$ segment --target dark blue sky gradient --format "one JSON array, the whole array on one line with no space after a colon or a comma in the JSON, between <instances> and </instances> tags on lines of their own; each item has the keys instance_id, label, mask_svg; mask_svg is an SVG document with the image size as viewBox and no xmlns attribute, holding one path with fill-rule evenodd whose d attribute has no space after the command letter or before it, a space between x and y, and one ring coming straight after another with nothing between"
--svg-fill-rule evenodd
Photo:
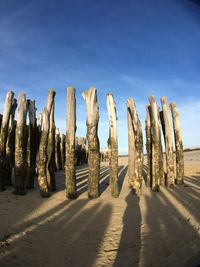
<instances>
[{"instance_id":1,"label":"dark blue sky gradient","mask_svg":"<svg viewBox=\"0 0 200 267\"><path fill-rule=\"evenodd\" d=\"M200 40L200 6L197 1L181 0L165 0L161 1L151 0L132 1L126 0L117 1L101 0L85 1L69 0L65 1L57 0L40 1L0 0L0 104L4 101L6 91L11 88L17 93L22 90L26 92L28 98L36 98L39 113L44 107L48 88L55 88L57 92L56 101L56 118L60 129L65 132L65 104L66 86L73 85L77 88L78 120L78 130L77 134L81 135L85 134L85 108L81 93L90 86L95 86L98 90L98 95L101 113L100 138L102 146L106 145L108 132L107 127L107 116L105 96L107 92L112 92L117 102L119 121L120 148L122 153L126 150L127 144L126 119L126 110L125 105L127 97L133 97L136 101L143 124L145 115L144 106L148 101L147 96L153 94L159 103L160 96L166 95L170 101L176 101L182 110L191 105L199 107L200 99L200 92L199 88L200 80L200 54L199 50ZM185 146L193 146L200 145L197 135L192 135L185 133ZM188 112L193 112L191 120L196 120L196 109ZM183 129L187 128L188 121L183 119ZM199 130L195 128L193 132Z\"/></svg>"}]
</instances>

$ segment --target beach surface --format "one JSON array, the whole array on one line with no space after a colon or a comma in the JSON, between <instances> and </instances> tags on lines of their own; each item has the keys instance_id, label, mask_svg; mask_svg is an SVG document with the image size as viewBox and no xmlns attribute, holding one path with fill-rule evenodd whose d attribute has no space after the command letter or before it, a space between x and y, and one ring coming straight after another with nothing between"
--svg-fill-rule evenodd
<instances>
[{"instance_id":1,"label":"beach surface","mask_svg":"<svg viewBox=\"0 0 200 267\"><path fill-rule=\"evenodd\" d=\"M88 200L87 193L87 164L77 168L77 184L79 195L76 200L67 200L65 196L65 188L64 173L59 171L56 175L57 183L57 190L50 198L42 199L37 188L29 192L24 196L17 196L12 194L13 188L9 188L5 191L0 193L0 267L22 266L47 267L63 266L82 267L113 266L117 267L142 266L148 267L177 266L198 266L200 262L200 151L185 152L185 184L177 186L173 189L162 187L159 193L153 192L143 184L142 194L140 200L132 194L128 186L127 157L119 157L120 196L116 199L111 197L109 185L109 173L108 162L101 163L101 196L94 200Z\"/></svg>"}]
</instances>

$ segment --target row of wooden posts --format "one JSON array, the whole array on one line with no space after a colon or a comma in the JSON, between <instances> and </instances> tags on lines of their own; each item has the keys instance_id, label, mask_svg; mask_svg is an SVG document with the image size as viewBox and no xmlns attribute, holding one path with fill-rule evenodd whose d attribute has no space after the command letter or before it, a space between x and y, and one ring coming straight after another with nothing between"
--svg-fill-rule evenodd
<instances>
[{"instance_id":1,"label":"row of wooden posts","mask_svg":"<svg viewBox=\"0 0 200 267\"><path fill-rule=\"evenodd\" d=\"M149 105L146 106L146 117L145 124L146 140L147 162L145 168L145 176L144 173L144 166L142 126L137 112L135 103L133 99L128 99L127 103L128 117L128 133L129 155L129 185L138 196L141 192L143 178L145 177L146 186L151 187L153 191L159 191L161 186L173 187L175 183L180 184L184 184L184 161L182 137L179 114L175 102L169 105L166 97L161 97L162 110L158 109L154 96L149 96ZM162 133L163 133L165 148L165 154L163 151ZM174 131L175 149L175 154L174 156L173 143L173 133ZM173 121L173 131L172 129L172 125L171 121ZM170 115L170 109L171 113L172 117Z\"/></svg>"},{"instance_id":2,"label":"row of wooden posts","mask_svg":"<svg viewBox=\"0 0 200 267\"><path fill-rule=\"evenodd\" d=\"M27 100L24 93L20 93L17 102L12 91L7 93L3 115L1 119L0 144L0 191L5 190L6 186L11 184L11 178L12 168L14 165L14 193L20 195L25 195L25 189L32 189L34 186L34 179L37 174L38 183L42 198L50 196L50 192L56 190L55 170L65 169L66 182L66 198L73 199L77 197L76 176L76 163L88 163L88 194L89 198L97 198L100 194L100 159L105 157L100 154L100 147L98 135L99 110L97 98L97 90L92 87L87 91L82 94L86 104L87 116L86 124L87 128L87 143L84 137L81 141L76 139L76 105L75 88L68 86L66 101L67 110L66 121L66 135L60 134L56 129L54 117L56 91L49 89L46 105L41 115L37 121L36 116L36 112L35 101ZM169 109L166 98L161 98L162 106L162 112L157 108L155 100L152 96L149 97L150 105L146 107L147 114L146 123L146 144L147 154L146 177L146 185L151 187L155 191L159 191L159 186L165 184L171 186L176 182L183 183L183 150L178 112L174 103L170 105L172 113L176 148L176 176L174 170L174 165L172 137L172 129L170 119ZM129 180L129 185L137 195L140 195L143 178L143 143L142 128L136 108L136 106L133 99L127 99L129 166L128 170ZM108 149L110 185L111 194L114 198L119 196L118 163L118 146L116 105L113 96L109 93L107 96L107 105L109 120L109 128ZM164 157L161 138L161 124L163 130L166 154L166 170L164 173ZM17 121L14 120L16 107L17 109ZM29 116L29 123L27 127L27 112Z\"/></svg>"}]
</instances>

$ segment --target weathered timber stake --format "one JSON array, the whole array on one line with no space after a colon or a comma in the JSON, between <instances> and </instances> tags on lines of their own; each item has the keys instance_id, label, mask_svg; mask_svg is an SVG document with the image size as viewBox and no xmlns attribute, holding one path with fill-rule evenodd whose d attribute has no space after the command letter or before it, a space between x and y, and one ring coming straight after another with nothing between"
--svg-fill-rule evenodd
<instances>
[{"instance_id":1,"label":"weathered timber stake","mask_svg":"<svg viewBox=\"0 0 200 267\"><path fill-rule=\"evenodd\" d=\"M14 94L12 91L9 91L6 96L3 115L2 119L0 137L0 191L4 191L5 190L6 176L5 168L6 166L6 144L8 135L8 131L10 115L12 108L13 104L13 100Z\"/></svg>"},{"instance_id":2,"label":"weathered timber stake","mask_svg":"<svg viewBox=\"0 0 200 267\"><path fill-rule=\"evenodd\" d=\"M176 182L177 184L181 184L184 183L184 162L183 145L182 136L180 123L180 119L178 111L175 103L171 103L170 106L172 114L173 121L174 135L175 139L176 155Z\"/></svg>"},{"instance_id":3,"label":"weathered timber stake","mask_svg":"<svg viewBox=\"0 0 200 267\"><path fill-rule=\"evenodd\" d=\"M165 135L165 139L166 163L167 177L166 182L167 186L173 187L174 185L175 180L174 167L174 159L173 150L172 127L170 119L170 114L168 102L166 97L162 97L161 99L163 114L164 123Z\"/></svg>"},{"instance_id":4,"label":"weathered timber stake","mask_svg":"<svg viewBox=\"0 0 200 267\"><path fill-rule=\"evenodd\" d=\"M18 97L17 121L15 137L15 166L14 171L15 169L15 189L13 193L19 195L24 195L25 193L25 181L27 165L26 160L26 143L27 145L26 136L27 138L26 131L26 126L27 106L26 97L24 93L20 93Z\"/></svg>"},{"instance_id":5,"label":"weathered timber stake","mask_svg":"<svg viewBox=\"0 0 200 267\"><path fill-rule=\"evenodd\" d=\"M35 172L36 166L37 144L37 129L36 112L35 101L33 100L28 99L27 102L27 106L29 118L28 132L27 151L27 165L26 184L26 188L29 189L33 189L34 187L34 179L36 175L36 170Z\"/></svg>"},{"instance_id":6,"label":"weathered timber stake","mask_svg":"<svg viewBox=\"0 0 200 267\"><path fill-rule=\"evenodd\" d=\"M150 96L149 99L150 104L151 108L151 117L152 137L152 181L151 187L153 191L159 191L160 179L160 169L159 165L160 161L160 138L159 129L158 110L157 105L155 100L153 96Z\"/></svg>"},{"instance_id":7,"label":"weathered timber stake","mask_svg":"<svg viewBox=\"0 0 200 267\"><path fill-rule=\"evenodd\" d=\"M85 91L82 95L84 99L86 104L87 114L87 123L86 121L87 129L88 151L88 163L89 167L88 184L88 197L91 198L95 198L99 197L100 193L99 187L100 175L100 146L98 136L99 109L97 99L97 91L95 88L91 87L88 91Z\"/></svg>"},{"instance_id":8,"label":"weathered timber stake","mask_svg":"<svg viewBox=\"0 0 200 267\"><path fill-rule=\"evenodd\" d=\"M61 139L60 145L61 159L62 170L64 170L65 166L65 144L66 136L64 134L60 134L60 141Z\"/></svg>"},{"instance_id":9,"label":"weathered timber stake","mask_svg":"<svg viewBox=\"0 0 200 267\"><path fill-rule=\"evenodd\" d=\"M3 115L1 113L0 116L0 128L1 130L2 120Z\"/></svg>"},{"instance_id":10,"label":"weathered timber stake","mask_svg":"<svg viewBox=\"0 0 200 267\"><path fill-rule=\"evenodd\" d=\"M77 196L76 184L75 169L75 143L76 123L76 103L75 92L75 88L71 87L67 87L67 96L66 103L67 107L66 124L66 157L65 166L66 186L66 197L69 199L75 199Z\"/></svg>"},{"instance_id":11,"label":"weathered timber stake","mask_svg":"<svg viewBox=\"0 0 200 267\"><path fill-rule=\"evenodd\" d=\"M160 113L160 109L158 107L158 114L159 130L159 151L160 149L159 157L159 161L160 177L160 185L164 185L165 184L164 177L164 164L163 153L162 140L161 125Z\"/></svg>"},{"instance_id":12,"label":"weathered timber stake","mask_svg":"<svg viewBox=\"0 0 200 267\"><path fill-rule=\"evenodd\" d=\"M146 144L147 158L147 162L146 179L146 185L147 187L151 187L152 181L152 141L151 124L151 114L150 116L151 111L151 107L147 105L146 108L146 117L145 124L146 140Z\"/></svg>"},{"instance_id":13,"label":"weathered timber stake","mask_svg":"<svg viewBox=\"0 0 200 267\"><path fill-rule=\"evenodd\" d=\"M6 185L8 186L12 185L12 168L14 167L14 163L15 145L15 134L16 124L14 120L16 108L17 108L17 100L15 99L13 99L13 103L10 115L9 124L7 141L6 146L6 159L7 163L6 172L7 170L6 179Z\"/></svg>"},{"instance_id":14,"label":"weathered timber stake","mask_svg":"<svg viewBox=\"0 0 200 267\"><path fill-rule=\"evenodd\" d=\"M56 170L59 171L62 169L61 154L60 145L61 141L59 129L57 128L56 127L55 138L55 156Z\"/></svg>"},{"instance_id":15,"label":"weathered timber stake","mask_svg":"<svg viewBox=\"0 0 200 267\"><path fill-rule=\"evenodd\" d=\"M54 104L55 92L56 91L50 90L49 89L46 106L42 114L42 129L41 133L39 149L37 166L38 168L38 182L40 190L40 192L42 197L49 197L50 195L47 178L47 168L48 154L47 156L48 141L50 125L50 116L51 110Z\"/></svg>"},{"instance_id":16,"label":"weathered timber stake","mask_svg":"<svg viewBox=\"0 0 200 267\"><path fill-rule=\"evenodd\" d=\"M128 125L128 133L129 155L129 163L128 167L129 181L129 185L133 190L134 194L135 192L137 196L140 196L141 192L143 176L143 140L141 123L138 116L135 103L133 99L128 99L127 102Z\"/></svg>"},{"instance_id":17,"label":"weathered timber stake","mask_svg":"<svg viewBox=\"0 0 200 267\"><path fill-rule=\"evenodd\" d=\"M109 169L110 179L110 184L111 194L114 198L119 196L119 190L118 171L118 145L117 126L117 121L116 104L113 98L112 94L108 93L110 94L107 94L107 106L109 118L109 137L108 141L109 159L109 163L110 171Z\"/></svg>"},{"instance_id":18,"label":"weathered timber stake","mask_svg":"<svg viewBox=\"0 0 200 267\"><path fill-rule=\"evenodd\" d=\"M55 107L54 103L53 103L50 114L49 121L50 125L49 130L48 140L47 149L47 178L48 186L51 191L56 191L56 185L55 172L54 174L55 168L55 132L56 126L55 128L54 111Z\"/></svg>"}]
</instances>

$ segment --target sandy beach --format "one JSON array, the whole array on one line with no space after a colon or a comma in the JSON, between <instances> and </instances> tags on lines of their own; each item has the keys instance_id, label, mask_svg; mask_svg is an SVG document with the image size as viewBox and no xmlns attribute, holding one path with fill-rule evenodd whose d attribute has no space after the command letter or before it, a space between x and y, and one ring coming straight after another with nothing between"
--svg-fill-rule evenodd
<instances>
[{"instance_id":1,"label":"sandy beach","mask_svg":"<svg viewBox=\"0 0 200 267\"><path fill-rule=\"evenodd\" d=\"M185 184L177 186L173 189L161 187L161 192L155 193L143 185L142 195L140 199L133 195L128 188L127 163L127 157L119 157L119 174L121 191L118 199L111 198L108 180L109 176L108 161L101 165L101 197L92 201L87 199L87 166L85 165L77 168L77 177L79 197L75 200L66 200L65 195L64 173L59 171L56 175L57 181L57 191L48 199L41 199L38 189L29 192L24 196L17 196L12 194L13 188L9 188L0 194L0 267L23 266L45 267L49 266L53 267L57 266L84 267L113 266L117 267L138 266L152 267L161 266L198 266L200 260L200 151L185 153Z\"/></svg>"}]
</instances>

